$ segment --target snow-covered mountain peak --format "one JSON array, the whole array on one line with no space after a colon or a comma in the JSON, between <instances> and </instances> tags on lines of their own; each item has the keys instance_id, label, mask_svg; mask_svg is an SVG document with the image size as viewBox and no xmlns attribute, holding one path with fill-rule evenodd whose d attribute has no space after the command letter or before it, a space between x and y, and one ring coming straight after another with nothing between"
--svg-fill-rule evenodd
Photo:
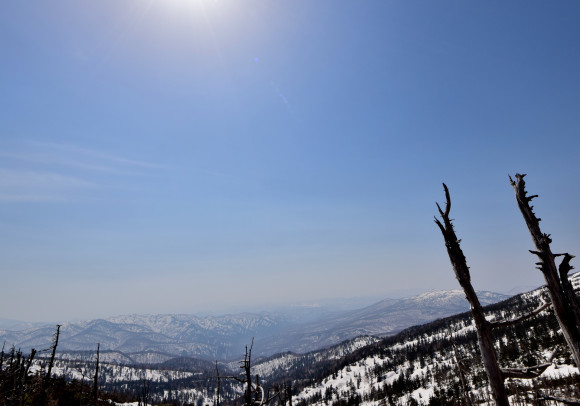
<instances>
[{"instance_id":1,"label":"snow-covered mountain peak","mask_svg":"<svg viewBox=\"0 0 580 406\"><path fill-rule=\"evenodd\" d=\"M280 312L243 313L218 316L200 316L188 314L134 314L62 324L59 344L60 350L79 351L92 350L99 342L103 351L117 351L126 354L160 353L170 356L185 355L207 359L228 359L235 356L254 338L256 355L268 355L286 351L305 352L327 347L358 336L385 336L394 334L406 328L468 310L468 305L461 290L427 292L407 299L387 299L358 310L322 314L315 321L301 313L292 315ZM49 348L54 332L54 325L18 332L0 331L0 339L23 348ZM503 300L507 296L481 291L480 298L483 305Z\"/></svg>"}]
</instances>

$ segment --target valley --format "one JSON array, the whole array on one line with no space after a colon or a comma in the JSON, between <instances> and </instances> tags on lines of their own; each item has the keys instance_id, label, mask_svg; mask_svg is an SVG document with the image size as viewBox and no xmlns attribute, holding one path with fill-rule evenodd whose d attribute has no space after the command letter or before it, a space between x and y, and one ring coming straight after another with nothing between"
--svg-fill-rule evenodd
<instances>
[{"instance_id":1,"label":"valley","mask_svg":"<svg viewBox=\"0 0 580 406\"><path fill-rule=\"evenodd\" d=\"M457 291L427 293L406 299L382 301L362 309L347 312L314 322L292 325L286 318L269 315L231 315L221 318L195 319L196 323L188 324L184 315L126 316L93 322L81 322L70 329L78 334L65 336L66 324L62 326L63 338L53 372L69 380L86 381L88 388L95 370L95 350L72 350L65 347L89 337L108 338L107 345L118 344L119 348L103 349L100 355L99 389L108 393L122 393L129 399L141 398L146 387L148 401L157 404L173 404L216 405L217 388L219 383L221 401L228 404L243 396L243 385L232 377L239 376L246 346L251 346L251 372L258 376L263 388L291 388L294 405L435 405L454 404L467 396L476 404L490 404L490 397L480 360L471 316ZM544 362L551 350L558 349L551 365L540 377L532 381L510 380L508 384L514 402L531 403L538 392L578 397L580 391L578 370L574 365L549 311L544 311L521 326L504 328L497 332L496 342L501 361L505 366L526 365L530 367ZM482 300L489 300L486 310L489 319L511 319L536 307L545 291L541 288L531 292L506 298L494 294L480 293ZM211 337L222 348L228 348L229 357L211 359L219 350L206 351L203 358L173 352L203 348L199 343L186 345L177 340L192 336L204 339L208 349ZM295 348L319 347L305 351L284 349L276 353L269 352L294 339ZM150 347L139 347L141 351L121 351L132 343L143 343L148 336ZM47 363L47 353L42 353L34 364L37 370ZM459 362L468 386L462 388L457 371ZM35 333L21 331L22 337L41 337L41 329ZM429 314L436 320L420 323ZM239 342L226 342L224 337L232 337ZM284 331L289 335L283 341ZM138 339L129 339L133 333ZM334 338L337 342L327 346Z\"/></svg>"}]
</instances>

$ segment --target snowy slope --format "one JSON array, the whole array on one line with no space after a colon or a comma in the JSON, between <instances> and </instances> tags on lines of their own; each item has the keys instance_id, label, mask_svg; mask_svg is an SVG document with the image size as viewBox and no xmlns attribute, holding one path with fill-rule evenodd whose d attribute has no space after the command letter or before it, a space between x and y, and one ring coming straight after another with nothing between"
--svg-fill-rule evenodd
<instances>
[{"instance_id":1,"label":"snowy slope","mask_svg":"<svg viewBox=\"0 0 580 406\"><path fill-rule=\"evenodd\" d=\"M304 353L283 353L267 357L252 356L252 376L257 374L266 389L291 382L294 392L293 404L297 406L362 404L367 405L440 405L453 404L462 400L466 393L460 383L458 369L452 345L454 340L472 400L486 405L490 404L489 391L479 357L476 338L470 313L465 312L426 324L412 327L392 336L381 339L370 336L354 338L325 349ZM580 396L578 369L574 367L553 316L549 311L545 311L519 325L495 331L496 349L503 367L530 366L543 362L543 356L559 346L557 355L552 364L534 383L541 393ZM180 358L152 367L137 366L133 367L103 361L101 385L108 390L138 391L144 379L148 381L156 398L160 400L168 397L212 405L214 401L217 386L215 366L212 362L201 363L190 358ZM497 320L515 317L536 307L545 293L545 289L538 289L486 307L487 318ZM67 360L58 360L56 372L79 379L90 377L94 367L88 352L83 361L75 360L73 354L66 354ZM531 381L508 380L507 384L514 404L532 404ZM436 307L460 298L456 292L431 292L418 296L411 301L422 305ZM240 375L239 361L243 359L244 348L239 348L233 362L217 364L222 376ZM242 395L243 386L234 380L224 380L222 398L231 400ZM386 307L413 308L413 303L403 301L397 304L392 303ZM256 341L253 350L259 349Z\"/></svg>"},{"instance_id":2,"label":"snowy slope","mask_svg":"<svg viewBox=\"0 0 580 406\"><path fill-rule=\"evenodd\" d=\"M410 326L427 322L469 309L460 291L436 291L405 299L387 299L359 310L328 313L316 321L302 322L290 314L276 313L243 313L216 317L188 315L130 315L62 324L59 345L59 351L95 351L97 342L103 351L116 352L119 359L126 358L136 362L162 362L174 356L190 356L214 360L227 360L236 357L241 349L255 337L257 355L265 356L284 351L305 352L327 347L361 335L389 336ZM32 348L43 349L50 347L55 325L50 325L16 331L0 330L0 340L25 350ZM504 300L506 296L499 294L481 293L483 304Z\"/></svg>"}]
</instances>

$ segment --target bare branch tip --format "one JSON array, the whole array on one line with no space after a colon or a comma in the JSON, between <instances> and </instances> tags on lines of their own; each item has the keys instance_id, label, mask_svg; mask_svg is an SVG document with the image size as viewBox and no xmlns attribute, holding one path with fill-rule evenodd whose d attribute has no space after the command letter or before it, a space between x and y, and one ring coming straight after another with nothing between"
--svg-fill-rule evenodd
<instances>
[{"instance_id":1,"label":"bare branch tip","mask_svg":"<svg viewBox=\"0 0 580 406\"><path fill-rule=\"evenodd\" d=\"M446 217L445 216L445 215L443 211L438 203L436 203L438 210L442 218Z\"/></svg>"}]
</instances>

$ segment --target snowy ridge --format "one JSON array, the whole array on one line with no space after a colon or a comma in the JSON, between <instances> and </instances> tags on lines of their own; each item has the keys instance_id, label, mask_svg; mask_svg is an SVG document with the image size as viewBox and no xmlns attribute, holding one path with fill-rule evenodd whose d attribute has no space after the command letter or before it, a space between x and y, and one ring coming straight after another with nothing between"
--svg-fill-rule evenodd
<instances>
[{"instance_id":1,"label":"snowy ridge","mask_svg":"<svg viewBox=\"0 0 580 406\"><path fill-rule=\"evenodd\" d=\"M414 327L394 337L385 339L381 346L369 346L353 361L337 365L329 374L321 375L315 384L302 387L296 397L297 404L322 406L336 402L370 405L392 404L397 405L429 405L432 399L437 399L436 404L451 404L465 396L460 386L451 342L456 341L461 362L465 365L470 394L476 403L488 405L492 404L477 346L474 327L469 313L465 313L422 326ZM534 354L547 353L560 345L559 355L552 364L534 383L545 392L576 397L580 396L573 384L580 378L579 370L574 366L552 314L547 310L519 325L497 331L496 349L503 367L530 366L544 362L542 357ZM486 307L487 319L510 319L538 307L540 297L546 294L544 287L500 303ZM510 401L514 404L532 404L534 393L531 380L506 380L511 394ZM575 283L580 281L577 273L574 277Z\"/></svg>"},{"instance_id":2,"label":"snowy ridge","mask_svg":"<svg viewBox=\"0 0 580 406\"><path fill-rule=\"evenodd\" d=\"M266 359L258 359L254 364L253 371L261 376L270 378L283 375L299 364L310 364L317 363L322 361L337 360L359 349L375 343L380 342L380 339L372 336L362 336L344 342L327 349L320 350L305 354L300 354L286 353L273 356ZM233 370L239 366L239 363L232 362L227 365Z\"/></svg>"},{"instance_id":3,"label":"snowy ridge","mask_svg":"<svg viewBox=\"0 0 580 406\"><path fill-rule=\"evenodd\" d=\"M489 391L481 363L471 316L468 311L421 325L411 327L395 335L381 339L367 335L351 339L325 349L301 354L288 352L268 357L252 356L252 375L257 374L266 388L291 382L296 406L357 404L377 406L387 404L406 405L452 404L465 395L459 383L458 371L452 345L455 341L459 359L463 364L470 395L475 404L491 405ZM573 364L551 312L545 311L519 325L497 330L495 346L503 367L531 366L544 362L541 355L561 346L552 364L534 383L545 393L580 396L573 382L577 382L580 373ZM173 359L154 367L118 365L104 362L102 384L107 390L138 392L144 379L150 382L155 400L180 399L213 406L216 391L215 364L210 362L201 363L190 358ZM516 317L537 307L546 290L542 288L485 307L487 318L498 320ZM73 355L69 354L57 363L57 373L76 378L91 376L94 363L86 352L84 360L75 360ZM533 393L530 381L507 380L513 404L531 404ZM234 361L217 364L222 376L240 374L239 361L243 359L244 349L239 347ZM222 398L232 400L243 394L243 386L235 380L224 380L222 384ZM432 303L440 300L441 292L430 292L415 300ZM456 293L443 293L443 297L455 297Z\"/></svg>"},{"instance_id":4,"label":"snowy ridge","mask_svg":"<svg viewBox=\"0 0 580 406\"><path fill-rule=\"evenodd\" d=\"M301 322L305 313L298 313L302 318L297 320L295 315L279 313L246 313L204 317L183 314L169 315L128 315L62 324L60 331L59 351L96 351L96 343L100 343L102 351L117 352L118 362L162 362L172 357L185 356L224 361L236 358L245 345L255 338L255 355L262 356L288 351L304 353L332 346L358 336L385 336L394 334L410 326L420 324L468 310L468 304L459 290L429 292L418 296L404 299L386 299L373 305L356 310L328 313L315 321ZM25 350L50 348L55 328L54 324L17 331L0 330L0 340ZM488 292L481 292L482 304L503 301L507 296Z\"/></svg>"},{"instance_id":5,"label":"snowy ridge","mask_svg":"<svg viewBox=\"0 0 580 406\"><path fill-rule=\"evenodd\" d=\"M181 371L151 368L143 368L111 364L104 362L99 365L99 388L106 390L112 390L139 393L144 383L153 388L162 388L157 391L154 390L152 398L157 401L170 399L181 404L195 404L200 401L205 405L214 406L214 393L212 388L207 388L194 383L206 380L200 372ZM52 370L55 376L63 376L70 380L85 381L88 386L92 384L95 371L94 364L73 363L69 361L57 360ZM241 393L238 388L225 385L224 392L230 397L238 397ZM47 367L38 359L31 368L31 373L35 374ZM170 389L162 389L169 384Z\"/></svg>"}]
</instances>

